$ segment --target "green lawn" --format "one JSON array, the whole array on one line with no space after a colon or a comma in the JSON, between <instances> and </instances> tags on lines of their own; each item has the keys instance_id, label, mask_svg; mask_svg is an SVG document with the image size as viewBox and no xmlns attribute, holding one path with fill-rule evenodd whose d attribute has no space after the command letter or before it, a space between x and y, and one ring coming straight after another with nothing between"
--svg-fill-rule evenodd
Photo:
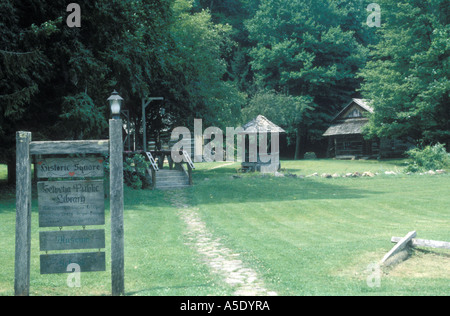
<instances>
[{"instance_id":1,"label":"green lawn","mask_svg":"<svg viewBox=\"0 0 450 316\"><path fill-rule=\"evenodd\" d=\"M450 175L385 175L384 171L401 171L404 161L356 161L308 160L308 161L282 161L283 172L301 175L371 171L380 174L373 178L345 178L327 179L319 177L291 178L235 173L240 164L216 163L198 164L194 176L194 186L184 191L185 203L198 214L210 233L226 247L239 255L246 266L256 271L268 289L282 295L450 295L450 251L431 251L424 249L414 251L409 259L396 267L382 270L381 287L369 287L366 281L371 272L366 269L370 264L378 262L393 245L390 241L391 236L402 236L413 230L418 231L418 238L450 241L450 194ZM234 295L233 288L207 266L195 248L186 244L186 224L180 217L180 212L173 204L173 195L159 191L136 191L125 188L125 287L128 295ZM33 295L110 295L109 248L107 248L107 272L82 274L82 288L69 288L66 284L67 275L39 275L37 204L33 202L31 291ZM14 279L14 249L15 203L13 191L3 188L0 192L0 295L12 295ZM109 236L109 214L107 205L107 236ZM0 166L0 175L5 178L4 166Z\"/></svg>"}]
</instances>

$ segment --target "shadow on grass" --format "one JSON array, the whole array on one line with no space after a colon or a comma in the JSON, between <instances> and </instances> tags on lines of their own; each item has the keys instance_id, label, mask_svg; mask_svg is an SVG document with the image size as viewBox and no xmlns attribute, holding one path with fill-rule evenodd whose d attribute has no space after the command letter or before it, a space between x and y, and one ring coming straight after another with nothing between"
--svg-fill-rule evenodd
<instances>
[{"instance_id":1,"label":"shadow on grass","mask_svg":"<svg viewBox=\"0 0 450 316\"><path fill-rule=\"evenodd\" d=\"M310 178L290 178L286 177L282 178L254 176L244 176L240 178L234 178L231 176L226 176L222 179L216 178L210 180L198 179L198 184L189 189L195 199L196 204L246 203L247 202L264 202L314 200L326 200L356 199L365 198L369 195L378 194L384 193L380 191L373 191L359 188L354 185L339 185L337 181L334 183L326 183L318 179Z\"/></svg>"},{"instance_id":2,"label":"shadow on grass","mask_svg":"<svg viewBox=\"0 0 450 316\"><path fill-rule=\"evenodd\" d=\"M244 203L251 202L264 202L314 200L324 200L361 199L373 194L383 194L381 190L373 191L361 188L353 181L360 181L364 179L345 179L346 184L338 179L300 178L264 176L258 173L238 174L234 165L222 168L197 170L193 173L194 186L182 190L184 195L189 197L190 202L197 205L206 204ZM126 206L133 208L137 206L147 205L151 207L170 207L171 203L166 199L164 191L156 190L139 190L125 189L125 200Z\"/></svg>"},{"instance_id":3,"label":"shadow on grass","mask_svg":"<svg viewBox=\"0 0 450 316\"><path fill-rule=\"evenodd\" d=\"M413 250L418 253L421 253L430 255L434 255L439 257L450 258L450 251L449 253L447 249L428 249L415 247Z\"/></svg>"},{"instance_id":4,"label":"shadow on grass","mask_svg":"<svg viewBox=\"0 0 450 316\"><path fill-rule=\"evenodd\" d=\"M162 287L162 286L145 289L134 291L126 292L125 295L128 296L135 296L144 295L142 296L153 295L150 293L154 293L160 291L164 291L170 289L183 290L188 289L192 289L211 288L211 284L200 284L196 285L184 285L174 286Z\"/></svg>"},{"instance_id":5,"label":"shadow on grass","mask_svg":"<svg viewBox=\"0 0 450 316\"><path fill-rule=\"evenodd\" d=\"M170 205L164 198L164 191L160 190L150 190L152 189L136 190L125 186L124 191L124 202L125 208L133 208L145 206L150 207L166 207ZM109 205L109 194L108 196L108 207Z\"/></svg>"},{"instance_id":6,"label":"shadow on grass","mask_svg":"<svg viewBox=\"0 0 450 316\"><path fill-rule=\"evenodd\" d=\"M374 191L359 188L356 184L346 185L339 185L340 181L329 180L325 183L322 179L312 178L292 178L288 177L278 178L271 176L263 176L257 173L247 174L236 174L237 167L233 166L223 168L199 170L194 172L194 186L183 190L194 199L196 204L240 203L253 202L269 202L280 201L338 199L355 199L364 198L370 195L384 193L378 190ZM136 190L124 186L124 197L125 209L137 209L149 207L170 207L170 203L164 197L164 191L147 189L143 190ZM0 208L0 212L15 211L15 190L13 186L6 186L0 182L0 204L4 204ZM33 211L38 211L35 205L37 196L35 184L33 184ZM105 207L109 208L109 193L105 199ZM294 170L288 167L289 171Z\"/></svg>"}]
</instances>

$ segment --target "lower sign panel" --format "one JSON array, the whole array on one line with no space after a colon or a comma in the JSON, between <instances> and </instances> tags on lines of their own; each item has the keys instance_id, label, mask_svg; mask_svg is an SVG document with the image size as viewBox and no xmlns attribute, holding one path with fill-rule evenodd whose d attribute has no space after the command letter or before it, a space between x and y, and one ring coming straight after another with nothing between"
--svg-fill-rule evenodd
<instances>
[{"instance_id":1,"label":"lower sign panel","mask_svg":"<svg viewBox=\"0 0 450 316\"><path fill-rule=\"evenodd\" d=\"M102 230L84 230L62 231L47 231L39 233L40 241L40 251L64 250L85 249L83 250L92 249L100 249L105 248L105 232L102 228Z\"/></svg>"},{"instance_id":2,"label":"lower sign panel","mask_svg":"<svg viewBox=\"0 0 450 316\"><path fill-rule=\"evenodd\" d=\"M80 266L80 272L90 272L105 271L106 267L105 252L90 252L86 253L81 253L59 254L45 254L40 256L40 274L51 274L70 273L75 272L69 268L69 271L67 271L70 264L76 264Z\"/></svg>"}]
</instances>

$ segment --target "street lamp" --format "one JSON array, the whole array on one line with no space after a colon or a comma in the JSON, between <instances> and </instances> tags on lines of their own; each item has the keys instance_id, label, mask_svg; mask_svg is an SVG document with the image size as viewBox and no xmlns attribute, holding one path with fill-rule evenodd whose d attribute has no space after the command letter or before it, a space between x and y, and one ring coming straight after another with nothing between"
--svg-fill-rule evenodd
<instances>
[{"instance_id":1,"label":"street lamp","mask_svg":"<svg viewBox=\"0 0 450 316\"><path fill-rule=\"evenodd\" d=\"M116 90L115 89L111 96L106 100L109 101L112 115L113 120L114 119L120 119L120 115L121 107L123 100L122 96L121 98L120 96Z\"/></svg>"}]
</instances>

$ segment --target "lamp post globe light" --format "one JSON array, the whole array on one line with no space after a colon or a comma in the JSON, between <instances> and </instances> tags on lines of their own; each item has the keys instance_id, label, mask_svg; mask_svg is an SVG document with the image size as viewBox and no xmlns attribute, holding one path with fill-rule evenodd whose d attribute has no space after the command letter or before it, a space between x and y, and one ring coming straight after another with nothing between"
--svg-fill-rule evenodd
<instances>
[{"instance_id":1,"label":"lamp post globe light","mask_svg":"<svg viewBox=\"0 0 450 316\"><path fill-rule=\"evenodd\" d=\"M123 100L122 96L121 98L120 96L116 90L115 89L111 96L106 100L109 101L111 110L112 118L115 119L120 119L120 115L121 107Z\"/></svg>"}]
</instances>

